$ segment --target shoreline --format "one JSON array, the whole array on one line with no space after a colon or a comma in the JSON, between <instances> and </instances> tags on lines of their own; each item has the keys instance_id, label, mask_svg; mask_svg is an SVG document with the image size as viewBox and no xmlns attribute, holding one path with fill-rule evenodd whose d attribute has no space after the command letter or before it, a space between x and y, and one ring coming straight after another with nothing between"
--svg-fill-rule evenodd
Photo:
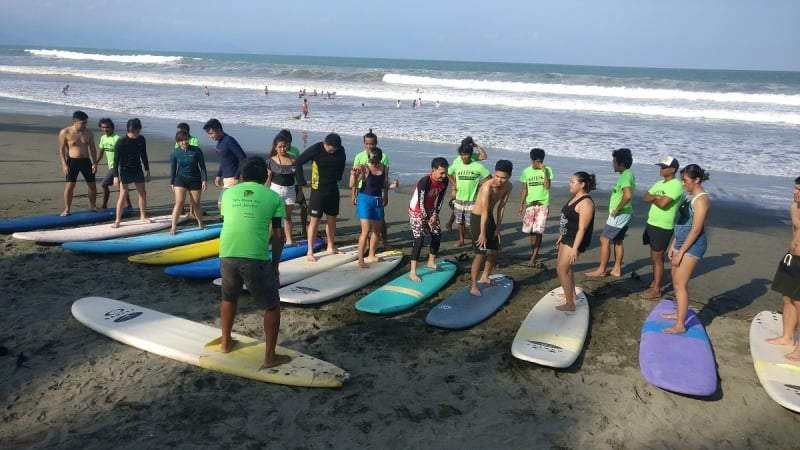
<instances>
[{"instance_id":1,"label":"shoreline","mask_svg":"<svg viewBox=\"0 0 800 450\"><path fill-rule=\"evenodd\" d=\"M643 382L638 365L638 342L643 321L656 303L637 297L650 280L649 249L641 244L646 206L636 202L634 220L626 240L623 278L585 279L582 273L597 266L599 232L607 216L608 192L592 192L598 210L592 244L575 265L576 283L585 289L590 303L590 332L578 362L563 371L515 360L509 352L516 329L539 298L558 285L554 265L558 212L568 196L566 189L555 187L541 253L547 269L522 267L530 248L516 212L520 183L513 181L514 189L502 228L504 248L496 272L512 276L518 284L509 302L488 320L466 331L445 331L424 325L428 310L469 281L469 262L459 262L456 278L431 299L408 311L390 316L374 316L356 311L353 306L364 294L408 270L411 238L406 208L411 187L406 183L391 193L387 213L390 244L407 255L400 267L375 283L336 300L314 307L283 306L279 343L336 364L352 374L341 390L313 390L266 384L220 374L149 354L99 335L72 319L69 308L77 298L94 295L116 298L210 325L219 325L219 290L209 282L168 278L161 268L129 264L124 256L88 256L0 235L0 272L6 291L0 344L12 353L25 352L28 367L16 367L13 356L0 357L0 397L6 401L0 433L8 447L100 448L246 446L270 442L271 447L485 448L498 445L509 448L544 446L573 448L714 447L793 447L800 438L800 417L772 402L757 380L749 353L749 321L758 311L780 309L780 295L769 290L774 270L792 235L787 215L743 214L740 205L713 200L708 225L709 249L689 284L690 304L706 327L714 349L721 383L718 394L703 400L666 392ZM70 115L59 117L0 114L3 155L0 218L61 211L63 182L55 154L57 131L71 123ZM147 133L153 180L147 187L151 214L171 210L172 196L166 176L169 165L164 149L172 144L158 133ZM233 330L254 337L262 337L260 312L244 294ZM360 226L344 189L336 245L355 244ZM452 260L469 247L453 248L457 234L444 232L440 256ZM212 186L202 197L209 224L220 219L215 206L218 189ZM77 183L74 210L87 207L85 184ZM210 172L218 165L201 137ZM640 181L636 198L649 187ZM786 189L786 207L791 201L791 185ZM297 435L313 435L298 445ZM419 143L418 152L432 147ZM100 118L90 114L90 125Z\"/></svg>"}]
</instances>

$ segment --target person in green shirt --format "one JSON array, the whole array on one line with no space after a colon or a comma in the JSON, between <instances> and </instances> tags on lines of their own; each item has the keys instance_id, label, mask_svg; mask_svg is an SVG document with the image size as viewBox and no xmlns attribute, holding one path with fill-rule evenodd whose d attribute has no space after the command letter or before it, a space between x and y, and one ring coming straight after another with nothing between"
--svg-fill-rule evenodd
<instances>
[{"instance_id":1,"label":"person in green shirt","mask_svg":"<svg viewBox=\"0 0 800 450\"><path fill-rule=\"evenodd\" d=\"M537 267L537 259L549 211L550 189L553 175L552 168L544 165L545 151L539 148L535 148L530 151L531 165L523 170L520 179L522 187L518 212L523 217L522 224L522 233L529 233L532 250L528 263L528 267Z\"/></svg>"},{"instance_id":2,"label":"person in green shirt","mask_svg":"<svg viewBox=\"0 0 800 450\"><path fill-rule=\"evenodd\" d=\"M462 141L460 145L463 146L468 146L473 149L471 158L473 162L486 160L488 156L483 147L476 143L471 136L467 136ZM452 231L452 227L455 220L455 194L452 194L449 203L451 210L451 214L445 225L445 229L448 231ZM476 155L474 151L476 149L479 151ZM455 182L452 187L456 187Z\"/></svg>"},{"instance_id":3,"label":"person in green shirt","mask_svg":"<svg viewBox=\"0 0 800 450\"><path fill-rule=\"evenodd\" d=\"M451 195L454 199L453 205L454 221L458 227L459 239L455 246L459 247L465 244L466 229L471 223L471 212L474 206L479 187L491 174L481 163L473 161L473 155L474 141L470 138L464 140L458 149L459 158L455 160L448 170L448 176L453 186Z\"/></svg>"},{"instance_id":4,"label":"person in green shirt","mask_svg":"<svg viewBox=\"0 0 800 450\"><path fill-rule=\"evenodd\" d=\"M627 232L629 223L632 217L633 210L631 201L635 190L635 177L631 169L633 161L630 149L621 148L612 152L612 165L615 172L619 173L614 189L611 194L609 205L609 215L600 237L601 250L600 255L600 265L594 270L586 273L586 277L595 278L608 276L621 277L621 268L624 252L623 241ZM614 245L614 254L615 260L614 265L611 270L606 269L610 259L612 241Z\"/></svg>"},{"instance_id":5,"label":"person in green shirt","mask_svg":"<svg viewBox=\"0 0 800 450\"><path fill-rule=\"evenodd\" d=\"M106 174L101 183L102 195L102 209L108 208L108 202L110 195L110 188L113 184L113 180L116 175L114 163L114 158L115 146L120 136L115 131L115 126L113 122L110 118L100 118L98 125L101 130L102 134L99 140L98 147L100 151L96 162L98 165L105 155L108 164L109 172ZM125 209L130 207L130 201L127 197Z\"/></svg>"},{"instance_id":6,"label":"person in green shirt","mask_svg":"<svg viewBox=\"0 0 800 450\"><path fill-rule=\"evenodd\" d=\"M279 275L279 263L285 238L282 226L285 215L284 202L278 194L265 186L268 164L262 156L250 156L243 161L241 169L241 180L223 193L220 203L225 225L220 236L220 265L222 277L221 298L221 352L227 353L235 349L237 342L230 336L243 283L247 285L253 300L264 309L263 324L265 335L265 356L262 368L278 366L289 362L292 357L275 353L280 322ZM269 243L272 253L270 257Z\"/></svg>"},{"instance_id":7,"label":"person in green shirt","mask_svg":"<svg viewBox=\"0 0 800 450\"><path fill-rule=\"evenodd\" d=\"M671 156L667 156L661 162L656 163L663 179L658 181L644 194L643 201L651 205L649 211L647 223L643 235L643 245L650 245L650 253L653 266L653 280L646 291L640 294L641 298L648 299L661 299L661 288L664 275L664 254L667 249L673 234L675 218L683 196L683 186L676 176L679 166L678 160Z\"/></svg>"}]
</instances>

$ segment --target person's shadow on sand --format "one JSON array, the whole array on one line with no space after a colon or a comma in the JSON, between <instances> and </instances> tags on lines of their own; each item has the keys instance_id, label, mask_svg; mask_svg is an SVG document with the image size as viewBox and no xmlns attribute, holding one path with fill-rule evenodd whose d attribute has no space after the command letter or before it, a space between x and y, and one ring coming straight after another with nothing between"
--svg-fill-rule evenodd
<instances>
[{"instance_id":1,"label":"person's shadow on sand","mask_svg":"<svg viewBox=\"0 0 800 450\"><path fill-rule=\"evenodd\" d=\"M741 286L732 289L709 298L708 302L696 313L704 327L708 327L715 318L721 315L744 308L752 304L754 300L760 297L766 293L772 281L764 278L757 278Z\"/></svg>"}]
</instances>

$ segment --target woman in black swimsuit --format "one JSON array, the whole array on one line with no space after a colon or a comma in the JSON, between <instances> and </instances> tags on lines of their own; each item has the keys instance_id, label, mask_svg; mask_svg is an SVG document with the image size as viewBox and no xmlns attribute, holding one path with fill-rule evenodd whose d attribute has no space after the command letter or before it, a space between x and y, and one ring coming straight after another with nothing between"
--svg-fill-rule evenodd
<instances>
[{"instance_id":1,"label":"woman in black swimsuit","mask_svg":"<svg viewBox=\"0 0 800 450\"><path fill-rule=\"evenodd\" d=\"M595 207L589 193L596 188L596 182L595 175L584 172L577 172L570 177L569 189L572 196L561 210L559 237L556 244L558 249L557 264L557 274L562 287L566 303L556 307L561 311L574 311L576 298L574 276L572 267L579 254L584 252L590 243L594 222Z\"/></svg>"}]
</instances>

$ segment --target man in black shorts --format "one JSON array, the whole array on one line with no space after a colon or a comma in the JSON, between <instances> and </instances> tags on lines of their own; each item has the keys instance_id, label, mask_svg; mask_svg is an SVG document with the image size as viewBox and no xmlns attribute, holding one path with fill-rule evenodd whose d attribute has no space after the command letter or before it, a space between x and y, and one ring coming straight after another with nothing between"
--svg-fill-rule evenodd
<instances>
[{"instance_id":1,"label":"man in black shorts","mask_svg":"<svg viewBox=\"0 0 800 450\"><path fill-rule=\"evenodd\" d=\"M323 213L327 216L326 228L327 248L328 253L338 253L335 243L336 220L339 213L340 197L338 185L342 178L344 172L346 160L346 154L339 135L332 132L321 142L315 144L306 149L295 162L295 170L299 187L311 186L308 206L310 219L307 234L309 243L307 257L308 262L315 262L312 243L315 238ZM312 161L311 181L307 182L304 177L303 165Z\"/></svg>"},{"instance_id":2,"label":"man in black shorts","mask_svg":"<svg viewBox=\"0 0 800 450\"><path fill-rule=\"evenodd\" d=\"M73 115L73 121L72 125L61 130L58 137L58 154L66 180L66 184L63 197L65 207L60 216L68 216L71 211L71 207L75 185L77 181L78 174L82 175L87 184L90 209L98 211L96 203L97 192L95 176L97 168L97 151L93 134L86 129L88 115L82 111L75 111Z\"/></svg>"}]
</instances>

